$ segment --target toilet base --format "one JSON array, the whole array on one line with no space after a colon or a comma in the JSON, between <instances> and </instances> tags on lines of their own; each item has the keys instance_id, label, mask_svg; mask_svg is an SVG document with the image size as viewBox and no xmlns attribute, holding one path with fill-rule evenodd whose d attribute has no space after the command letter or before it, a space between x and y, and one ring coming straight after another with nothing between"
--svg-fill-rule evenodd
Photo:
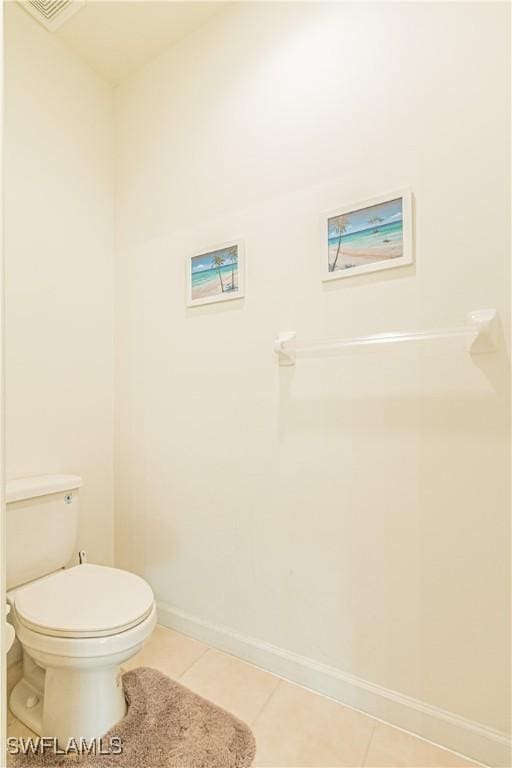
<instances>
[{"instance_id":1,"label":"toilet base","mask_svg":"<svg viewBox=\"0 0 512 768\"><path fill-rule=\"evenodd\" d=\"M65 749L71 739L75 739L78 744L84 739L88 743L106 733L111 727L125 716L127 709L122 683L122 677L119 665L97 669L46 668L42 727L44 735L56 737L61 748Z\"/></svg>"},{"instance_id":2,"label":"toilet base","mask_svg":"<svg viewBox=\"0 0 512 768\"><path fill-rule=\"evenodd\" d=\"M9 708L15 717L38 735L42 735L43 692L32 685L23 678L15 685L11 693L9 701Z\"/></svg>"},{"instance_id":3,"label":"toilet base","mask_svg":"<svg viewBox=\"0 0 512 768\"><path fill-rule=\"evenodd\" d=\"M127 707L123 691L120 668L116 665L97 669L46 668L44 679L44 692L24 678L16 685L11 694L9 705L12 712L17 718L38 735L57 739L60 749L66 749L73 739L78 746L82 741L90 743L92 739L97 739L125 716Z\"/></svg>"}]
</instances>

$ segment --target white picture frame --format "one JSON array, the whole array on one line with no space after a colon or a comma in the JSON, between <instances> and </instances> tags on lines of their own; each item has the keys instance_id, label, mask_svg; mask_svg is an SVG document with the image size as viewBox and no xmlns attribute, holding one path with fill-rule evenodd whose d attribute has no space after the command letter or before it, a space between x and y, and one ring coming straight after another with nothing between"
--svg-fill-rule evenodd
<instances>
[{"instance_id":1,"label":"white picture frame","mask_svg":"<svg viewBox=\"0 0 512 768\"><path fill-rule=\"evenodd\" d=\"M323 214L321 232L321 279L325 282L409 265L414 262L412 227L412 194L410 188L397 191L346 205Z\"/></svg>"},{"instance_id":2,"label":"white picture frame","mask_svg":"<svg viewBox=\"0 0 512 768\"><path fill-rule=\"evenodd\" d=\"M242 299L245 295L245 250L243 240L237 239L201 249L187 255L185 264L186 272L186 303L188 307L202 306L209 304Z\"/></svg>"}]
</instances>

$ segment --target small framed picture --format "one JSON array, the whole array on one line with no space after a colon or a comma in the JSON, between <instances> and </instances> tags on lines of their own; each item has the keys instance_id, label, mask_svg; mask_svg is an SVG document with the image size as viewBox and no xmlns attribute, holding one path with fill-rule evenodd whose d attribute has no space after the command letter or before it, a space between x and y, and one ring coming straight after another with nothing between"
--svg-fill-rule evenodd
<instances>
[{"instance_id":1,"label":"small framed picture","mask_svg":"<svg viewBox=\"0 0 512 768\"><path fill-rule=\"evenodd\" d=\"M243 242L238 240L222 244L211 248L200 253L188 256L186 263L187 289L187 306L194 306L242 298L244 296L245 270Z\"/></svg>"},{"instance_id":2,"label":"small framed picture","mask_svg":"<svg viewBox=\"0 0 512 768\"><path fill-rule=\"evenodd\" d=\"M377 197L358 203L342 207L326 214L322 230L322 280L327 281L406 265L413 263L412 232L412 206L410 189Z\"/></svg>"}]
</instances>

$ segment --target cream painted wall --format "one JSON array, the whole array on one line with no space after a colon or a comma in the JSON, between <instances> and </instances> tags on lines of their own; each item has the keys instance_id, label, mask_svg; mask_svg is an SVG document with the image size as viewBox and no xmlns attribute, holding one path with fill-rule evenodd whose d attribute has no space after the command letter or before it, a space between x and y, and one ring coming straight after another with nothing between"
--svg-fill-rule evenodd
<instances>
[{"instance_id":1,"label":"cream painted wall","mask_svg":"<svg viewBox=\"0 0 512 768\"><path fill-rule=\"evenodd\" d=\"M6 66L5 71L5 259L6 281L6 453L8 478L46 473L77 473L83 476L79 546L87 550L91 560L107 564L113 560L113 301L113 90L14 3L5 3Z\"/></svg>"},{"instance_id":2,"label":"cream painted wall","mask_svg":"<svg viewBox=\"0 0 512 768\"><path fill-rule=\"evenodd\" d=\"M116 563L148 577L160 601L198 619L271 644L500 731L509 726L509 455L508 358L503 345L498 354L473 360L458 341L391 348L301 363L292 371L277 368L271 345L277 331L294 328L303 339L460 324L471 309L497 306L508 329L509 298L509 156L508 7L503 4L247 4L229 9L122 85L117 91L117 273ZM413 188L416 211L416 266L322 286L319 279L318 224L322 210L405 186ZM184 253L238 236L246 240L248 292L244 301L186 310Z\"/></svg>"}]
</instances>

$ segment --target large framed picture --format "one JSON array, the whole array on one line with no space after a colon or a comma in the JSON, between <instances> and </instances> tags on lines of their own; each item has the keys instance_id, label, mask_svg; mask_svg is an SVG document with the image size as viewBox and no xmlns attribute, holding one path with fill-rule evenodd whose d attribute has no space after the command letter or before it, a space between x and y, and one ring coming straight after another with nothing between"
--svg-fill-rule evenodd
<instances>
[{"instance_id":1,"label":"large framed picture","mask_svg":"<svg viewBox=\"0 0 512 768\"><path fill-rule=\"evenodd\" d=\"M345 206L325 214L322 230L322 280L327 281L406 265L413 263L412 226L412 205L410 189L377 197L361 202Z\"/></svg>"},{"instance_id":2,"label":"large framed picture","mask_svg":"<svg viewBox=\"0 0 512 768\"><path fill-rule=\"evenodd\" d=\"M245 255L242 241L238 240L222 244L196 254L188 256L186 262L187 290L187 306L194 306L242 298L244 294L245 285Z\"/></svg>"}]
</instances>

